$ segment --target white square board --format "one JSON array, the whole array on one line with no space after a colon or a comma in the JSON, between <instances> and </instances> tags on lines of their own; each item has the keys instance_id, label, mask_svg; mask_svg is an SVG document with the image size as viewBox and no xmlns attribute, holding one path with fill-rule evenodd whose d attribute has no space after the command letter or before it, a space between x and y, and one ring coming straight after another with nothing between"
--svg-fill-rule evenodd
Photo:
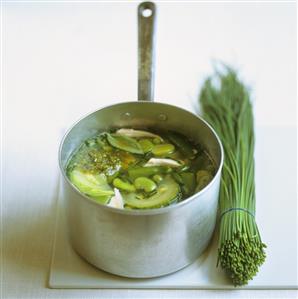
<instances>
[{"instance_id":1,"label":"white square board","mask_svg":"<svg viewBox=\"0 0 298 299\"><path fill-rule=\"evenodd\" d=\"M254 279L240 289L297 289L297 204L296 143L296 128L289 128L267 127L269 128L257 128L256 162L257 222L259 226L263 240L267 245L267 259ZM102 271L89 264L74 252L68 240L63 205L63 198L58 199L58 212L49 283L50 288L106 288L115 289L119 288L158 289L234 289L233 285L229 282L221 269L216 267L217 251L217 237L214 236L212 243L197 261L191 265L175 273L163 277L148 279L134 279L119 277Z\"/></svg>"}]
</instances>

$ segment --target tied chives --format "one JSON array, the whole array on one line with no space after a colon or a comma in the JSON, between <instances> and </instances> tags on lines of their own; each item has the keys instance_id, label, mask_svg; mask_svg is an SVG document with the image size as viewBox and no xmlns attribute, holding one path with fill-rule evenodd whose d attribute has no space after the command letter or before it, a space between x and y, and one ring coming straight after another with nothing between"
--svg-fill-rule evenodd
<instances>
[{"instance_id":1,"label":"tied chives","mask_svg":"<svg viewBox=\"0 0 298 299\"><path fill-rule=\"evenodd\" d=\"M255 276L265 259L265 245L262 241L254 216L255 212L254 154L254 134L252 106L249 97L248 89L241 83L233 69L226 67L225 72L216 72L215 75L206 79L201 90L199 98L204 118L212 125L222 141L225 157L222 175L219 202L219 244L217 265L221 266L230 278L235 286L244 285ZM215 87L214 82L220 83Z\"/></svg>"}]
</instances>

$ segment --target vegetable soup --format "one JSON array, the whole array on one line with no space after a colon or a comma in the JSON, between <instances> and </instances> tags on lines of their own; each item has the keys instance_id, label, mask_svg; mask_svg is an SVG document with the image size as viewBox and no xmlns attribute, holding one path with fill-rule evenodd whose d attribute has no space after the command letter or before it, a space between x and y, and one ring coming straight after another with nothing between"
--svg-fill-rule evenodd
<instances>
[{"instance_id":1,"label":"vegetable soup","mask_svg":"<svg viewBox=\"0 0 298 299\"><path fill-rule=\"evenodd\" d=\"M74 153L67 164L67 175L72 183L78 190L96 201L109 206L122 209L146 209L159 208L178 203L204 188L212 179L215 173L215 167L206 150L200 145L194 143L185 136L173 131L158 132L122 128L112 132L103 132L84 141Z\"/></svg>"}]
</instances>

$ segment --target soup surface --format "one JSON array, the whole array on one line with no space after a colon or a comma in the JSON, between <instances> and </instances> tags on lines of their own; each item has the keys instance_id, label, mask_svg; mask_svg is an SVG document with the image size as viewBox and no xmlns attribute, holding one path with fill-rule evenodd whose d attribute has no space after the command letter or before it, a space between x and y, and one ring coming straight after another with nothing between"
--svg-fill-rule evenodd
<instances>
[{"instance_id":1,"label":"soup surface","mask_svg":"<svg viewBox=\"0 0 298 299\"><path fill-rule=\"evenodd\" d=\"M80 145L70 159L67 165L67 175L75 187L81 192L99 202L116 208L135 209L145 209L160 208L177 203L189 197L204 188L212 179L215 173L215 168L208 154L201 145L195 144L185 136L173 131L157 132L122 128L112 132L104 132L88 139Z\"/></svg>"}]
</instances>

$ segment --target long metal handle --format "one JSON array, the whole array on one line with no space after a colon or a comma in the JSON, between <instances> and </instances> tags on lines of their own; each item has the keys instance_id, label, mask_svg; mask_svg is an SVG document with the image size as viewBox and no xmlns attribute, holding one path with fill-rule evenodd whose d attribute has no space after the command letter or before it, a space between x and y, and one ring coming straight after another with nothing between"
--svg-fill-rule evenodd
<instances>
[{"instance_id":1,"label":"long metal handle","mask_svg":"<svg viewBox=\"0 0 298 299\"><path fill-rule=\"evenodd\" d=\"M138 7L138 101L153 101L154 85L154 64L153 66L154 58L154 42L155 20L155 16L156 8L154 3L150 2L142 2Z\"/></svg>"}]
</instances>

